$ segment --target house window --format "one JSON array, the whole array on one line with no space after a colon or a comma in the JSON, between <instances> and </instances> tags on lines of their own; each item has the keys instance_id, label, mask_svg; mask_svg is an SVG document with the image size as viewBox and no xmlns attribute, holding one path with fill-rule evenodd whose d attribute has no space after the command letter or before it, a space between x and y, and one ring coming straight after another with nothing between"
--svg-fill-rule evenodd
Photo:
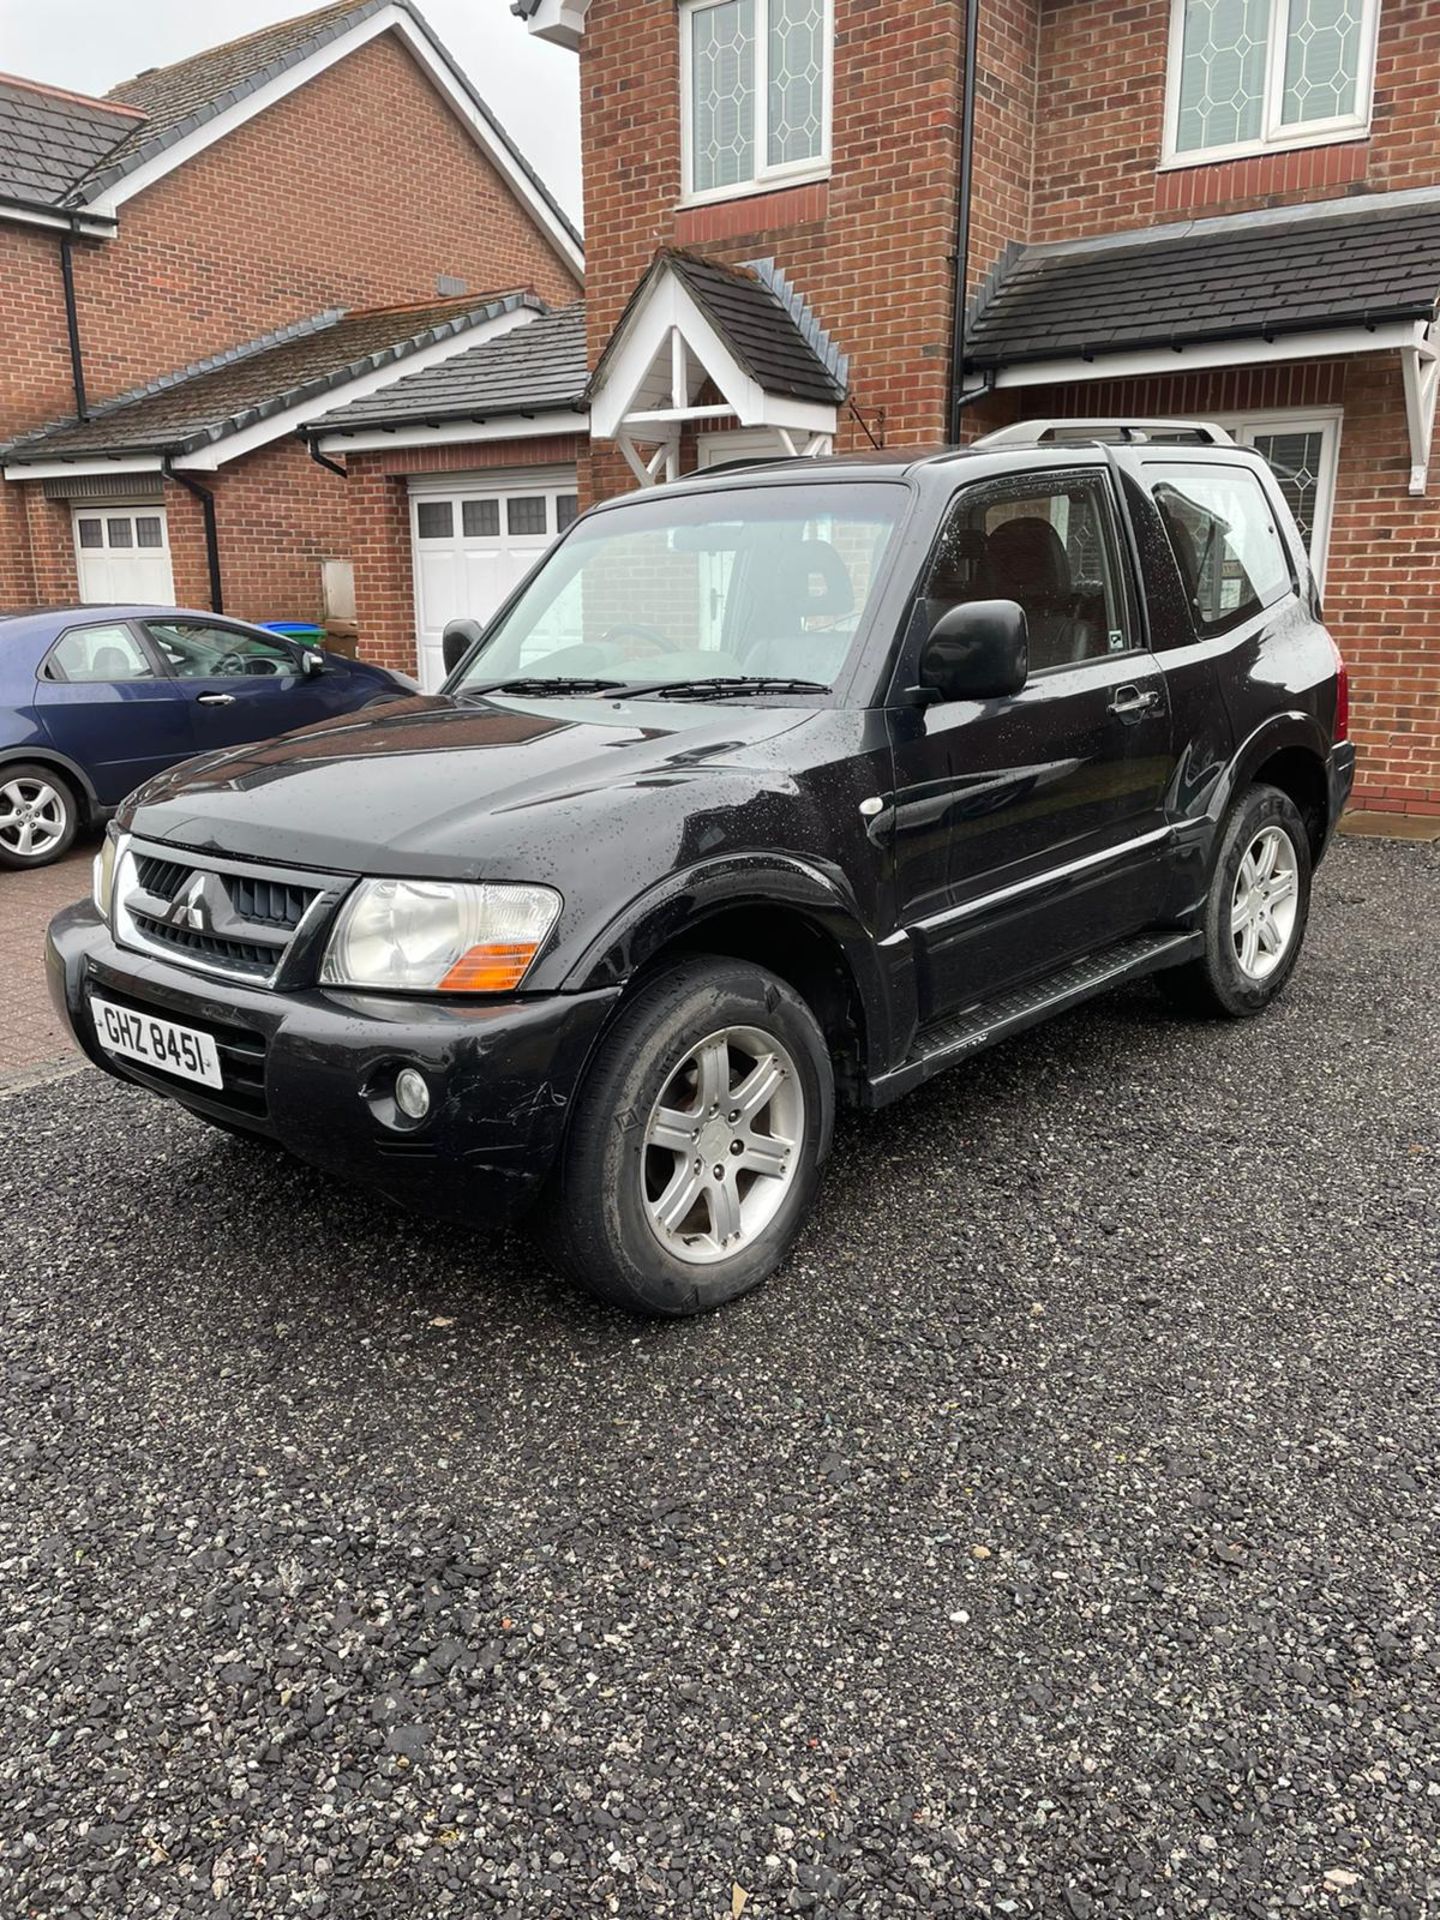
<instances>
[{"instance_id":1,"label":"house window","mask_svg":"<svg viewBox=\"0 0 1440 1920\"><path fill-rule=\"evenodd\" d=\"M1338 464L1341 416L1338 410L1312 414L1283 412L1228 417L1221 421L1241 444L1254 448L1269 462L1304 541L1317 581L1324 583Z\"/></svg>"},{"instance_id":2,"label":"house window","mask_svg":"<svg viewBox=\"0 0 1440 1920\"><path fill-rule=\"evenodd\" d=\"M719 198L821 174L828 164L831 0L685 0L681 13L685 191L690 199Z\"/></svg>"},{"instance_id":3,"label":"house window","mask_svg":"<svg viewBox=\"0 0 1440 1920\"><path fill-rule=\"evenodd\" d=\"M1167 159L1180 164L1355 137L1369 128L1379 0L1173 0Z\"/></svg>"}]
</instances>

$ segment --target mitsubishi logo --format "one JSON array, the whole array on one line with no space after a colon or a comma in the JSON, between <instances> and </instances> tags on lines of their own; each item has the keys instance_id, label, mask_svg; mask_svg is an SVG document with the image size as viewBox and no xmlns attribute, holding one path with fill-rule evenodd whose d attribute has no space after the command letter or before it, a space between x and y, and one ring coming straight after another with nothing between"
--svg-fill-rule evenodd
<instances>
[{"instance_id":1,"label":"mitsubishi logo","mask_svg":"<svg viewBox=\"0 0 1440 1920\"><path fill-rule=\"evenodd\" d=\"M207 934L214 931L218 917L228 912L229 904L220 876L209 872L196 872L168 907L164 917L167 925Z\"/></svg>"}]
</instances>

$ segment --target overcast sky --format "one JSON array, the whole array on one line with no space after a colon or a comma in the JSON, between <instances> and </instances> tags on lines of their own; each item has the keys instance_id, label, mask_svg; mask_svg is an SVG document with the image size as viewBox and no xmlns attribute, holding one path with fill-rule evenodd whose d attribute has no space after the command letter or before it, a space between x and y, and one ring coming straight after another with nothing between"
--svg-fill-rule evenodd
<instances>
[{"instance_id":1,"label":"overcast sky","mask_svg":"<svg viewBox=\"0 0 1440 1920\"><path fill-rule=\"evenodd\" d=\"M100 94L146 67L166 64L260 27L313 10L304 0L214 0L207 6L192 0L0 0L0 70L90 94ZM508 0L418 0L419 8L569 214L580 220L580 185L576 55L538 41L509 13Z\"/></svg>"}]
</instances>

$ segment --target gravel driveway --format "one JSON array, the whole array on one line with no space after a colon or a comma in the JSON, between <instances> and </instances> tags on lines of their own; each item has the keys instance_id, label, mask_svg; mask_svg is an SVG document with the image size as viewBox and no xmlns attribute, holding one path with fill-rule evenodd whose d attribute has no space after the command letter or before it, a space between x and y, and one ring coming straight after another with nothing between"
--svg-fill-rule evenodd
<instances>
[{"instance_id":1,"label":"gravel driveway","mask_svg":"<svg viewBox=\"0 0 1440 1920\"><path fill-rule=\"evenodd\" d=\"M1111 1916L1426 1915L1440 1911L1439 1135L1440 848L1343 843L1323 871L1310 953L1282 1006L1249 1028L1177 1024L1147 985L1011 1044L878 1118L843 1124L824 1206L791 1266L760 1295L702 1324L627 1323L547 1279L520 1238L485 1243L402 1217L90 1073L0 1103L0 1913L47 1916L683 1916Z\"/></svg>"}]
</instances>

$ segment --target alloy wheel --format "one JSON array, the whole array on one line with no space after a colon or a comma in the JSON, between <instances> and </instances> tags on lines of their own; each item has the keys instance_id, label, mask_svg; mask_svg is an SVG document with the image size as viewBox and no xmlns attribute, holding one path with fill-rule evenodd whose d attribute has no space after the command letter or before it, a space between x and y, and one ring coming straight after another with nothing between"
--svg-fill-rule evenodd
<instances>
[{"instance_id":1,"label":"alloy wheel","mask_svg":"<svg viewBox=\"0 0 1440 1920\"><path fill-rule=\"evenodd\" d=\"M805 1098L793 1058L774 1036L754 1027L733 1026L719 1030L692 1046L667 1080L647 1122L641 1165L644 1211L657 1238L674 1258L706 1265L735 1255L761 1235L774 1219L795 1177L805 1136Z\"/></svg>"},{"instance_id":2,"label":"alloy wheel","mask_svg":"<svg viewBox=\"0 0 1440 1920\"><path fill-rule=\"evenodd\" d=\"M1283 827L1268 825L1255 836L1240 863L1232 898L1231 933L1240 970L1251 980L1262 981L1272 975L1284 959L1294 935L1299 909L1299 862L1293 841Z\"/></svg>"},{"instance_id":3,"label":"alloy wheel","mask_svg":"<svg viewBox=\"0 0 1440 1920\"><path fill-rule=\"evenodd\" d=\"M63 840L68 824L68 814L64 798L54 786L38 778L22 776L0 786L0 843L9 853L28 858L38 858L53 851Z\"/></svg>"}]
</instances>

